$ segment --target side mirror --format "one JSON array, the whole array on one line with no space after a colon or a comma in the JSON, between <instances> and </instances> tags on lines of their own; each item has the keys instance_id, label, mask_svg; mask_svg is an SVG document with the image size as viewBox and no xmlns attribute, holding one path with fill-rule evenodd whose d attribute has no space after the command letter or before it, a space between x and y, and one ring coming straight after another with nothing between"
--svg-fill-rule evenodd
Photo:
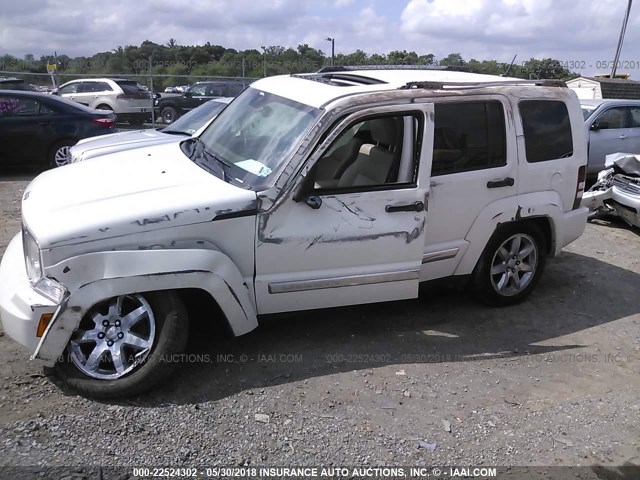
<instances>
[{"instance_id":1,"label":"side mirror","mask_svg":"<svg viewBox=\"0 0 640 480\"><path fill-rule=\"evenodd\" d=\"M609 122L604 121L600 121L600 122L597 121L593 123L591 127L591 130L595 130L608 129L609 127Z\"/></svg>"},{"instance_id":2,"label":"side mirror","mask_svg":"<svg viewBox=\"0 0 640 480\"><path fill-rule=\"evenodd\" d=\"M192 97L192 93L188 91L185 91L183 95L187 98L191 98Z\"/></svg>"},{"instance_id":3,"label":"side mirror","mask_svg":"<svg viewBox=\"0 0 640 480\"><path fill-rule=\"evenodd\" d=\"M315 176L313 169L312 171L308 173L295 189L292 198L294 202L298 203L304 201L309 206L314 209L319 209L322 204L322 199L318 196L313 194L313 188Z\"/></svg>"}]
</instances>

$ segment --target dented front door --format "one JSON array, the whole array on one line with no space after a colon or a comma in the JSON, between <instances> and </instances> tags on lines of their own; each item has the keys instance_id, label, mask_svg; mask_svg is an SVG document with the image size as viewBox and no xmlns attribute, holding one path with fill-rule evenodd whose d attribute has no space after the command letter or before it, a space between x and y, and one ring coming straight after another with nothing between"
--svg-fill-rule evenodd
<instances>
[{"instance_id":1,"label":"dented front door","mask_svg":"<svg viewBox=\"0 0 640 480\"><path fill-rule=\"evenodd\" d=\"M335 130L313 155L303 171L305 177L296 179L298 190L303 182L308 186L302 199L291 194L260 215L256 243L256 297L258 310L261 314L414 298L418 293L419 271L424 251L431 153L433 142L433 104L374 108L344 118ZM334 158L341 147L358 153L337 180L327 173L341 163ZM372 183L381 170L370 167L369 161L391 166L386 180ZM330 160L332 169L323 168Z\"/></svg>"}]
</instances>

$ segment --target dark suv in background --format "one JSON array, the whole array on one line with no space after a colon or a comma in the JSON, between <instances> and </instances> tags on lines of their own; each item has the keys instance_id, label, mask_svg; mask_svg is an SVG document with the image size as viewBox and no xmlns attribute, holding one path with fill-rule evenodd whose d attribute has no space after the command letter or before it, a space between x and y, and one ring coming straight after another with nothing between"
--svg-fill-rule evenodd
<instances>
[{"instance_id":1,"label":"dark suv in background","mask_svg":"<svg viewBox=\"0 0 640 480\"><path fill-rule=\"evenodd\" d=\"M167 124L173 123L179 117L189 111L214 98L225 97L235 97L251 82L229 81L206 81L204 82L199 82L191 86L182 94L167 94L163 93L155 102L155 113L157 118L162 118L163 122Z\"/></svg>"},{"instance_id":2,"label":"dark suv in background","mask_svg":"<svg viewBox=\"0 0 640 480\"><path fill-rule=\"evenodd\" d=\"M30 91L34 91L34 88L29 84L24 81L24 80L13 77L8 78L4 78L0 77L0 90L13 90Z\"/></svg>"}]
</instances>

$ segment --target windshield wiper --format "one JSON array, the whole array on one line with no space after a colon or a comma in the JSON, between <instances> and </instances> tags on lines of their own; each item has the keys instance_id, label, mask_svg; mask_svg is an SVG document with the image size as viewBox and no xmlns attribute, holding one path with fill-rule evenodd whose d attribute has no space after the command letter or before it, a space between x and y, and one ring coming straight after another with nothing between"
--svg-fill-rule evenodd
<instances>
[{"instance_id":1,"label":"windshield wiper","mask_svg":"<svg viewBox=\"0 0 640 480\"><path fill-rule=\"evenodd\" d=\"M177 135L191 135L191 133L183 131L177 130L168 130L164 129L160 131L163 133Z\"/></svg>"},{"instance_id":2,"label":"windshield wiper","mask_svg":"<svg viewBox=\"0 0 640 480\"><path fill-rule=\"evenodd\" d=\"M226 170L231 166L229 164L212 153L206 150L204 143L197 137L192 137L192 138L184 142L183 152L195 163L211 173L222 178L224 181L228 182L231 180ZM215 165L219 168L214 168ZM214 163L211 162L212 159Z\"/></svg>"}]
</instances>

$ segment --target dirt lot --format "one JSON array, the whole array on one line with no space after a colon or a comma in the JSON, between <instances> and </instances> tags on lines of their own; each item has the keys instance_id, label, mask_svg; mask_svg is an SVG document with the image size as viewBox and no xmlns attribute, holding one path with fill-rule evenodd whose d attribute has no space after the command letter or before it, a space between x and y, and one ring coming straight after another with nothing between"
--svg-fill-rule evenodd
<instances>
[{"instance_id":1,"label":"dirt lot","mask_svg":"<svg viewBox=\"0 0 640 480\"><path fill-rule=\"evenodd\" d=\"M495 310L477 304L465 293L433 287L425 288L419 300L294 314L266 319L258 330L234 340L214 328L198 331L175 381L144 397L109 404L85 399L63 389L6 336L0 338L0 463L6 465L373 465L605 465L606 475L587 468L582 478L639 478L637 470L618 470L614 466L640 465L640 233L617 223L588 224L585 235L550 263L533 297L519 306ZM0 178L0 255L20 226L19 202L28 177Z\"/></svg>"}]
</instances>

